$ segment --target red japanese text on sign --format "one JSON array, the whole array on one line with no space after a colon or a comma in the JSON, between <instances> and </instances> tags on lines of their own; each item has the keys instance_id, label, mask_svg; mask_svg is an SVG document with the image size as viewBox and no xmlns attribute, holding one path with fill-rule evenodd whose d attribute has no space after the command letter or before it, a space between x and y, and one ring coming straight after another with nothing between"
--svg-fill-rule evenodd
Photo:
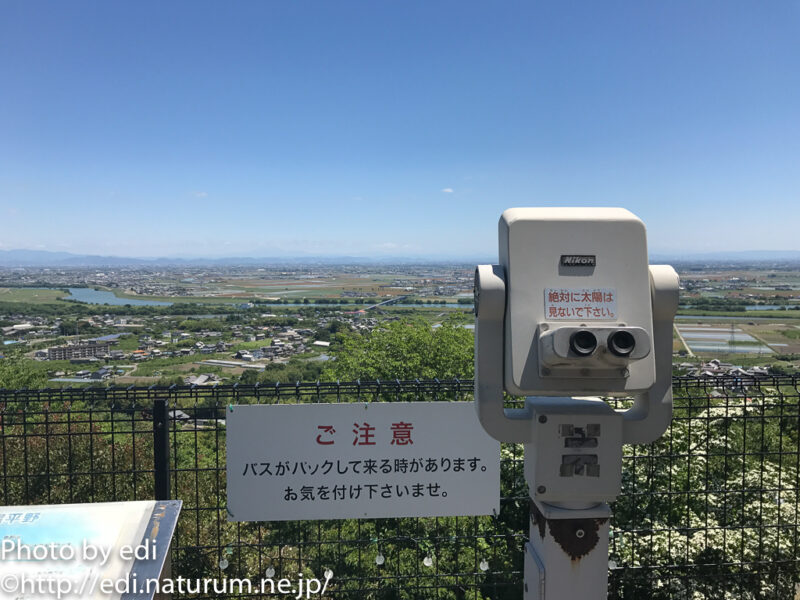
<instances>
[{"instance_id":1,"label":"red japanese text on sign","mask_svg":"<svg viewBox=\"0 0 800 600\"><path fill-rule=\"evenodd\" d=\"M377 428L366 422L362 423L354 423L352 432L355 436L352 442L352 446L371 446L376 445L376 438L380 441L388 440L389 445L404 446L414 444L412 434L414 427L413 423L401 421L391 423L389 430L376 434ZM334 445L336 430L332 425L319 425L315 428L320 432L316 436L316 444L325 446Z\"/></svg>"},{"instance_id":2,"label":"red japanese text on sign","mask_svg":"<svg viewBox=\"0 0 800 600\"><path fill-rule=\"evenodd\" d=\"M356 435L351 445L375 445L374 438L375 437L374 432L377 429L366 422L362 424L354 423L353 433Z\"/></svg>"},{"instance_id":3,"label":"red japanese text on sign","mask_svg":"<svg viewBox=\"0 0 800 600\"><path fill-rule=\"evenodd\" d=\"M401 422L392 423L391 428L393 436L390 443L393 445L404 445L413 444L413 440L411 438L411 432L414 426L410 423Z\"/></svg>"},{"instance_id":4,"label":"red japanese text on sign","mask_svg":"<svg viewBox=\"0 0 800 600\"><path fill-rule=\"evenodd\" d=\"M333 426L329 425L321 425L316 428L324 433L318 434L316 438L316 442L321 445L334 445L334 440L332 439L332 435L335 434L335 430Z\"/></svg>"},{"instance_id":5,"label":"red japanese text on sign","mask_svg":"<svg viewBox=\"0 0 800 600\"><path fill-rule=\"evenodd\" d=\"M616 290L605 288L557 289L547 288L545 292L545 318L549 320L575 320L579 321L594 320L615 320L617 316L617 297Z\"/></svg>"}]
</instances>

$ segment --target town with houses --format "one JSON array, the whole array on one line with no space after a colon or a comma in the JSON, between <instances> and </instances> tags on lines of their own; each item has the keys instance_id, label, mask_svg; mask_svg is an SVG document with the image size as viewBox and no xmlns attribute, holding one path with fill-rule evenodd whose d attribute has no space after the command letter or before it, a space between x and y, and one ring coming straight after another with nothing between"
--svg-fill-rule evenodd
<instances>
[{"instance_id":1,"label":"town with houses","mask_svg":"<svg viewBox=\"0 0 800 600\"><path fill-rule=\"evenodd\" d=\"M338 331L367 333L389 320L423 319L432 326L457 316L465 327L472 327L472 265L293 265L259 266L183 265L179 266L37 267L0 267L0 360L16 358L47 374L49 386L174 384L211 385L281 377L280 370L292 365L292 376L316 377L325 361L336 359ZM800 364L800 270L791 265L724 266L688 264L681 267L681 307L674 329L674 374L698 377L759 377L799 371Z\"/></svg>"},{"instance_id":2,"label":"town with houses","mask_svg":"<svg viewBox=\"0 0 800 600\"><path fill-rule=\"evenodd\" d=\"M76 320L80 334L72 334L73 323L59 318L13 314L2 315L3 320L20 321L2 328L3 352L24 350L24 358L45 368L53 385L105 382L123 384L148 384L164 382L206 385L236 381L247 371L262 372L269 365L286 365L292 361L321 362L330 360L331 333L343 329L368 332L389 315L374 316L361 311L307 308L302 313L287 311L281 314L255 312L250 308L238 313L181 317L121 317L109 314L90 315Z\"/></svg>"}]
</instances>

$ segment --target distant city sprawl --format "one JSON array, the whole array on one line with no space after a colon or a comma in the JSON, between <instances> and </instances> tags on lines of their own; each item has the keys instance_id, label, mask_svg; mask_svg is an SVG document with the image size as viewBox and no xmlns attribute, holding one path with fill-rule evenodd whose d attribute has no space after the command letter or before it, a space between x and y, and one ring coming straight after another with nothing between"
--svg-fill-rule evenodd
<instances>
[{"instance_id":1,"label":"distant city sprawl","mask_svg":"<svg viewBox=\"0 0 800 600\"><path fill-rule=\"evenodd\" d=\"M0 332L6 373L16 372L15 380L27 386L138 385L183 383L203 385L238 382L316 380L341 349L344 336L368 336L372 330L392 321L410 320L428 329L455 321L471 327L472 266L456 265L311 267L297 265L273 267L54 268L26 267L0 269ZM10 376L0 386L11 386Z\"/></svg>"},{"instance_id":2,"label":"distant city sprawl","mask_svg":"<svg viewBox=\"0 0 800 600\"><path fill-rule=\"evenodd\" d=\"M395 365L406 377L441 376L435 369L448 370L448 376L470 376L473 265L460 264L384 265L290 265L204 266L14 267L0 268L0 386L51 387L90 385L214 384L317 380L323 377L390 375L385 368L370 368L368 353L382 353L381 365L393 365L384 348L396 342L404 353L415 351L410 345L444 344L457 360ZM725 374L761 375L797 372L800 361L800 265L790 263L724 264L678 263L682 283L681 306L674 333L675 373L714 377ZM424 334L426 329L433 333L444 324L457 326L465 333L456 340ZM392 322L406 323L419 333L414 338L403 334L406 330L390 327ZM376 328L381 329L381 338L369 343Z\"/></svg>"}]
</instances>

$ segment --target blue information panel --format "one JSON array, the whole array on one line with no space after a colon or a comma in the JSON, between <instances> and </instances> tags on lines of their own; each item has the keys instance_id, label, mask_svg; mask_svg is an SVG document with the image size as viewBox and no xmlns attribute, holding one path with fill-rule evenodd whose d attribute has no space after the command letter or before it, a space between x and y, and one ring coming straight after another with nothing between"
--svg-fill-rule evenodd
<instances>
[{"instance_id":1,"label":"blue information panel","mask_svg":"<svg viewBox=\"0 0 800 600\"><path fill-rule=\"evenodd\" d=\"M133 599L152 599L158 590L156 583L162 574L181 505L181 501L141 501L137 502L0 507L0 598L18 600L38 598Z\"/></svg>"}]
</instances>

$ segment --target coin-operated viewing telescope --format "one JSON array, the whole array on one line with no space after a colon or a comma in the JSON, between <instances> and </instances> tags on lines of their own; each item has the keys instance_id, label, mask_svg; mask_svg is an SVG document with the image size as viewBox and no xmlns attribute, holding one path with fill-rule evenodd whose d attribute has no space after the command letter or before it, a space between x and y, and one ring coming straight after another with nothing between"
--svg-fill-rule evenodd
<instances>
[{"instance_id":1,"label":"coin-operated viewing telescope","mask_svg":"<svg viewBox=\"0 0 800 600\"><path fill-rule=\"evenodd\" d=\"M645 225L633 214L622 208L515 208L504 211L499 223L499 265L478 265L475 277L475 399L480 423L498 441L525 444L525 474L531 496L531 530L525 558L525 600L606 599L610 506L620 492L622 445L650 443L664 434L672 417L672 327L678 304L678 276L670 266L648 266ZM595 396L635 398L630 409L619 411ZM504 409L504 392L527 397L524 409Z\"/></svg>"}]
</instances>

